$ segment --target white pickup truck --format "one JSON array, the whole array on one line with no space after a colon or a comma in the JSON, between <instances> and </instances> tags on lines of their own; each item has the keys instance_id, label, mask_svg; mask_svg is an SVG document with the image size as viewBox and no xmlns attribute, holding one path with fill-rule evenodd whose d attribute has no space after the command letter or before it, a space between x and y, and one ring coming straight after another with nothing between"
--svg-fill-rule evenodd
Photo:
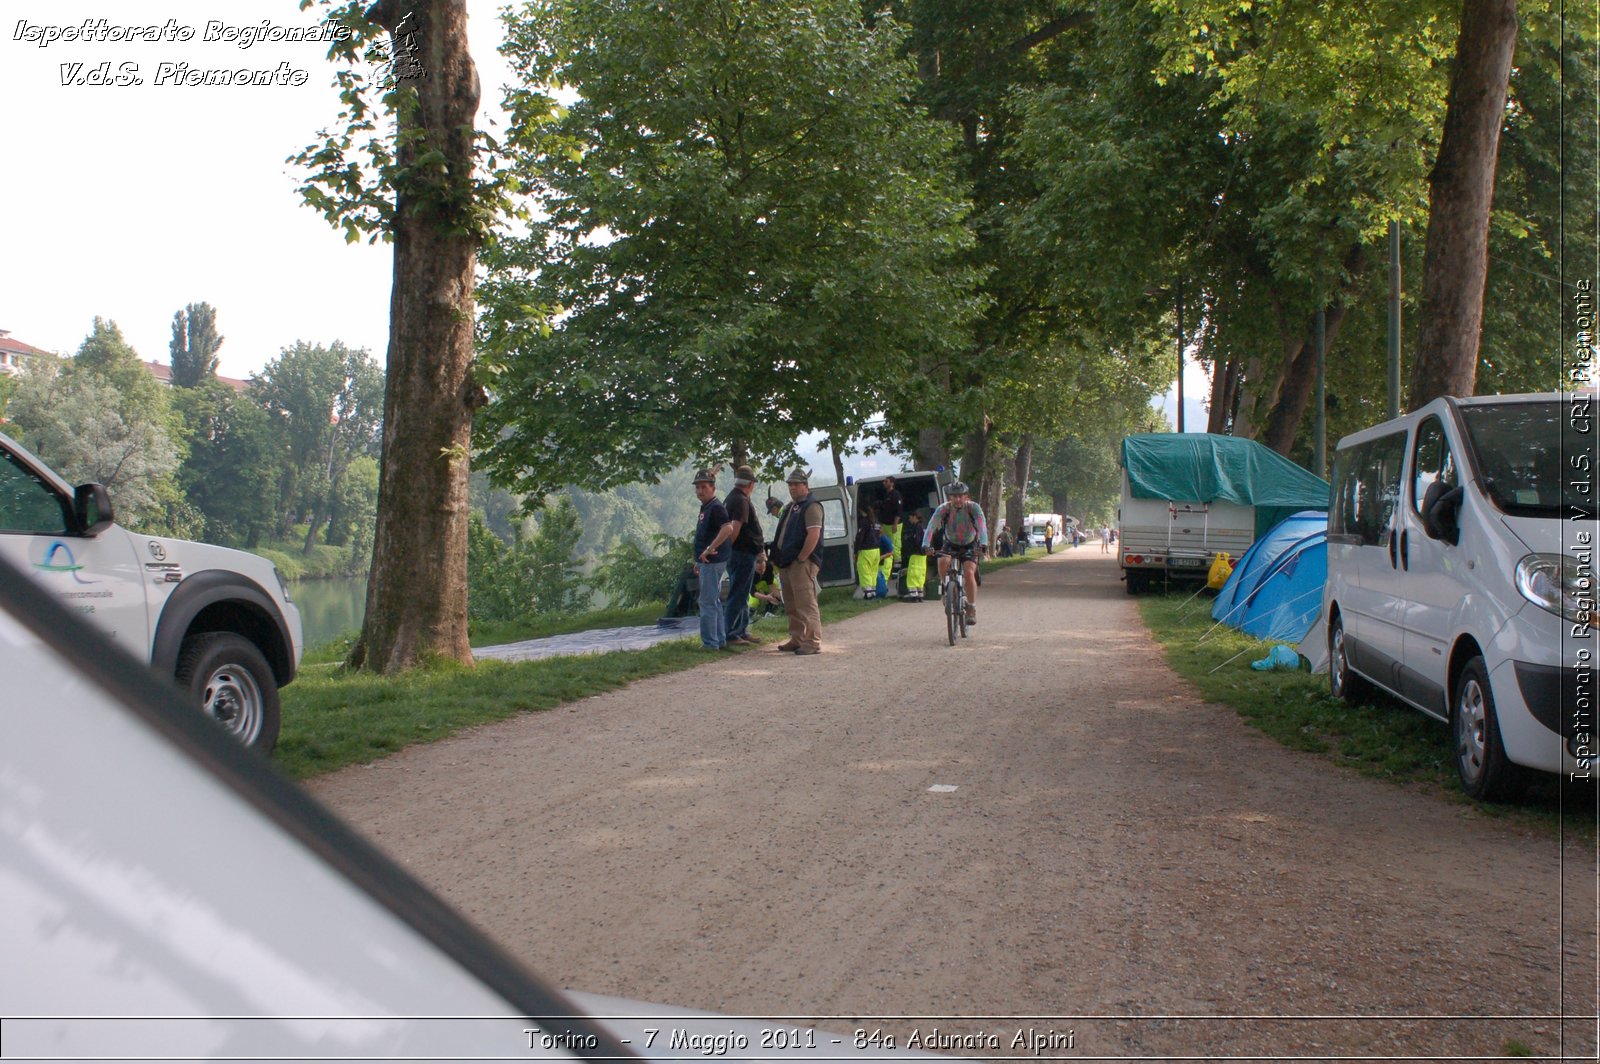
<instances>
[{"instance_id":1,"label":"white pickup truck","mask_svg":"<svg viewBox=\"0 0 1600 1064\"><path fill-rule=\"evenodd\" d=\"M0 433L0 551L19 571L29 573L64 605L101 627L117 642L189 691L204 713L219 722L245 744L265 753L275 747L280 727L279 689L294 678L303 648L301 618L276 567L257 555L213 545L134 533L115 524L110 498L102 484L71 486L15 441Z\"/></svg>"}]
</instances>

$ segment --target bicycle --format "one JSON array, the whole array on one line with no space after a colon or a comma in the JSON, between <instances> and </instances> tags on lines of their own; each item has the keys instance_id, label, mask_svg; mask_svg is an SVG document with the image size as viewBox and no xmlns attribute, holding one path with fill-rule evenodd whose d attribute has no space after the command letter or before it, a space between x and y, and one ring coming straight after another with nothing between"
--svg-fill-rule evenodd
<instances>
[{"instance_id":1,"label":"bicycle","mask_svg":"<svg viewBox=\"0 0 1600 1064\"><path fill-rule=\"evenodd\" d=\"M947 632L949 645L955 645L958 633L961 638L966 638L968 634L967 609L968 603L963 576L964 554L950 551L941 551L941 555L952 559L941 584L940 594L947 620Z\"/></svg>"}]
</instances>

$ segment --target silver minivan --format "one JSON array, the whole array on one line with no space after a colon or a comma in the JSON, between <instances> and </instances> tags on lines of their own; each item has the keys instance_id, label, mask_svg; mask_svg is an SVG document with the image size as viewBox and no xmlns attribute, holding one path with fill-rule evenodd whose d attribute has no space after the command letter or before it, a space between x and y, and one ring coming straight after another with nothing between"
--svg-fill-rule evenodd
<instances>
[{"instance_id":1,"label":"silver minivan","mask_svg":"<svg viewBox=\"0 0 1600 1064\"><path fill-rule=\"evenodd\" d=\"M1374 685L1450 725L1461 786L1476 799L1510 798L1522 787L1528 768L1592 779L1595 747L1594 677L1595 399L1593 392L1437 399L1412 413L1343 438L1338 445L1333 469L1328 536L1328 576L1324 591L1331 689L1337 697L1355 699Z\"/></svg>"}]
</instances>

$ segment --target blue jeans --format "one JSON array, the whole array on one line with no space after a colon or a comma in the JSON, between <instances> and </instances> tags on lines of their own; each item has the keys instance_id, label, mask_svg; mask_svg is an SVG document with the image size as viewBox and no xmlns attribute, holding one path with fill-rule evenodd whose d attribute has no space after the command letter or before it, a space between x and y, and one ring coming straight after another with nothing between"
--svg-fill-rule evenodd
<instances>
[{"instance_id":1,"label":"blue jeans","mask_svg":"<svg viewBox=\"0 0 1600 1064\"><path fill-rule=\"evenodd\" d=\"M721 579L728 566L728 562L710 563L700 562L699 567L699 587L700 633L703 646L710 649L720 648L726 644L726 624L720 592Z\"/></svg>"},{"instance_id":2,"label":"blue jeans","mask_svg":"<svg viewBox=\"0 0 1600 1064\"><path fill-rule=\"evenodd\" d=\"M757 555L733 549L728 566L729 596L725 603L725 628L727 641L747 636L751 618L749 600L754 579L754 568Z\"/></svg>"}]
</instances>

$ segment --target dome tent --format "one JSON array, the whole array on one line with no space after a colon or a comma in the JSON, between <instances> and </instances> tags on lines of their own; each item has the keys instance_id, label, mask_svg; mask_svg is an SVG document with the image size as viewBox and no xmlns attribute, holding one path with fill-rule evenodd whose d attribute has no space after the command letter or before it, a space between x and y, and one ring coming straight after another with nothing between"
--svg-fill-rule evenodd
<instances>
[{"instance_id":1,"label":"dome tent","mask_svg":"<svg viewBox=\"0 0 1600 1064\"><path fill-rule=\"evenodd\" d=\"M1239 562L1213 604L1212 618L1261 639L1298 643L1305 638L1320 613L1327 570L1326 541L1327 511L1302 511L1282 520L1254 543Z\"/></svg>"}]
</instances>

